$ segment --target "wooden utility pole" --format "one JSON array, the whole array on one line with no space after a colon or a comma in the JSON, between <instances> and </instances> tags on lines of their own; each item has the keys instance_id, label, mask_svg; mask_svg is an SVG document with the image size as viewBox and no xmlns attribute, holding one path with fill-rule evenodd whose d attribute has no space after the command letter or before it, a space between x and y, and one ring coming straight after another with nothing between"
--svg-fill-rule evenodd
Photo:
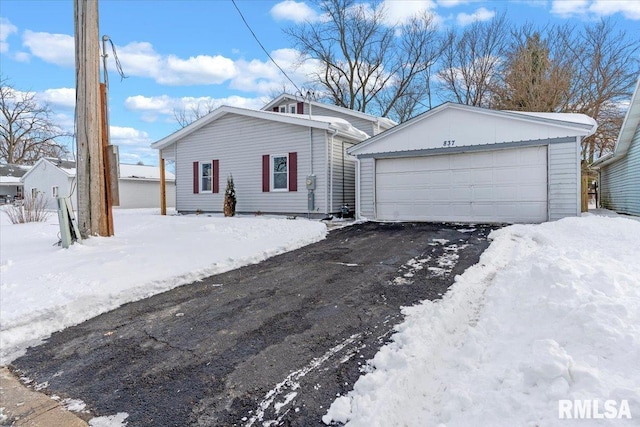
<instances>
[{"instance_id":1,"label":"wooden utility pole","mask_svg":"<svg viewBox=\"0 0 640 427\"><path fill-rule=\"evenodd\" d=\"M165 161L162 155L162 150L159 150L159 157L160 179L160 197L161 215L166 215L166 193L165 170Z\"/></svg>"},{"instance_id":2,"label":"wooden utility pole","mask_svg":"<svg viewBox=\"0 0 640 427\"><path fill-rule=\"evenodd\" d=\"M76 83L76 126L77 160L78 221L81 234L83 238L93 235L108 236L108 221L106 213L106 196L102 136L99 65L100 59L99 45L98 0L74 0Z\"/></svg>"}]
</instances>

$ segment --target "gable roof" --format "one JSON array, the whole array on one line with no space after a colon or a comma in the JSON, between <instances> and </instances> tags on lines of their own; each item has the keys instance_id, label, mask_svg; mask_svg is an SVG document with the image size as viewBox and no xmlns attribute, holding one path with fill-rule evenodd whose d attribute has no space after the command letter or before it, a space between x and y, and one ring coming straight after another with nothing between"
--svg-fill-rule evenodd
<instances>
[{"instance_id":1,"label":"gable roof","mask_svg":"<svg viewBox=\"0 0 640 427\"><path fill-rule=\"evenodd\" d=\"M447 102L415 117L348 149L349 154L357 155L376 151L374 147L380 141L420 122L448 111L472 113L480 116L484 116L488 119L493 118L506 119L535 125L543 124L556 129L566 130L569 134L563 136L575 135L586 136L592 135L597 128L597 123L591 118L583 114L567 113L544 113L503 111ZM460 122L460 128L464 129L465 124ZM387 152L389 150L380 150L376 152ZM514 141L498 141L502 142L516 142Z\"/></svg>"},{"instance_id":2,"label":"gable roof","mask_svg":"<svg viewBox=\"0 0 640 427\"><path fill-rule=\"evenodd\" d=\"M613 152L599 158L591 164L591 168L598 169L609 164L617 161L626 155L637 129L640 125L640 76L639 76L633 95L614 148Z\"/></svg>"},{"instance_id":3,"label":"gable roof","mask_svg":"<svg viewBox=\"0 0 640 427\"><path fill-rule=\"evenodd\" d=\"M262 108L263 111L271 111L276 106L286 100L309 103L313 106L323 108L369 121L373 123L381 124L386 130L398 124L392 120L385 117L381 117L334 105L323 103L316 101L310 101L294 95L283 93L274 99Z\"/></svg>"},{"instance_id":4,"label":"gable roof","mask_svg":"<svg viewBox=\"0 0 640 427\"><path fill-rule=\"evenodd\" d=\"M63 173L68 177L71 178L75 177L76 173L76 165L75 161L71 160L63 159L45 158L41 158L21 177L22 182L28 176L42 164L44 163L49 164Z\"/></svg>"},{"instance_id":5,"label":"gable roof","mask_svg":"<svg viewBox=\"0 0 640 427\"><path fill-rule=\"evenodd\" d=\"M199 129L228 114L232 114L283 123L334 131L340 135L356 141L361 141L370 136L350 125L346 120L330 117L315 117L311 120L306 116L291 114L279 113L228 106L221 106L212 112L170 135L151 144L151 147L157 149L163 149L175 143Z\"/></svg>"}]
</instances>

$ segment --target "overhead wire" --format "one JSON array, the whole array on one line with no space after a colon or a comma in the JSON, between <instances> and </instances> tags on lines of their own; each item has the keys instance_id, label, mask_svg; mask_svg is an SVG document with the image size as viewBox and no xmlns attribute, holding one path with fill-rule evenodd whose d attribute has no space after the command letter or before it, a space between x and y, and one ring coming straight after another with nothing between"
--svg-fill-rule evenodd
<instances>
[{"instance_id":1,"label":"overhead wire","mask_svg":"<svg viewBox=\"0 0 640 427\"><path fill-rule=\"evenodd\" d=\"M273 58L262 44L257 36L247 21L237 5L235 0L231 0L235 8L239 14L245 25L252 35L256 41L268 57L283 74L291 83L295 87L298 92L302 93L302 91Z\"/></svg>"}]
</instances>

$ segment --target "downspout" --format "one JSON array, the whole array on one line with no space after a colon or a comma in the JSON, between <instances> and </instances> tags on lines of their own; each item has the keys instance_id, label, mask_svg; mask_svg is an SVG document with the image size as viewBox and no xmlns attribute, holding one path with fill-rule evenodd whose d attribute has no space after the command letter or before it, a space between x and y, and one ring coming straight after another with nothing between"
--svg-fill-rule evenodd
<instances>
[{"instance_id":1,"label":"downspout","mask_svg":"<svg viewBox=\"0 0 640 427\"><path fill-rule=\"evenodd\" d=\"M346 202L345 197L345 148L344 143L345 145L344 139L341 143L341 152L342 160L341 158L342 164L342 204L341 208L344 207Z\"/></svg>"},{"instance_id":2,"label":"downspout","mask_svg":"<svg viewBox=\"0 0 640 427\"><path fill-rule=\"evenodd\" d=\"M360 195L360 158L356 156L356 186L355 191L356 189L355 200L355 215L358 220L361 218L360 206L361 202Z\"/></svg>"},{"instance_id":3,"label":"downspout","mask_svg":"<svg viewBox=\"0 0 640 427\"><path fill-rule=\"evenodd\" d=\"M330 166L329 175L329 201L328 206L329 210L329 214L333 213L333 157L333 153L334 137L337 133L337 129L329 129L331 133L330 150L330 157L329 168Z\"/></svg>"}]
</instances>

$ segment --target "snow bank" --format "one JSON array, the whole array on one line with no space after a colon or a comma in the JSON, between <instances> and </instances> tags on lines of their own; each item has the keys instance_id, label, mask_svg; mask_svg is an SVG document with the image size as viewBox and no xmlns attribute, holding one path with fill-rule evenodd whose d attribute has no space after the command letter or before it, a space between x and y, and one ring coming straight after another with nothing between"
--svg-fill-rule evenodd
<instances>
[{"instance_id":1,"label":"snow bank","mask_svg":"<svg viewBox=\"0 0 640 427\"><path fill-rule=\"evenodd\" d=\"M335 401L322 421L347 422L347 426L463 426L476 425L509 426L521 425L542 426L634 425L640 417L640 348L640 222L619 218L589 216L536 225L516 225L491 233L493 241L478 263L456 278L455 283L441 301L424 303L404 310L407 319L398 327L391 343L383 347L370 363L371 371L357 380L353 391ZM634 419L559 420L559 399L598 399L601 409L605 400L627 401Z\"/></svg>"},{"instance_id":2,"label":"snow bank","mask_svg":"<svg viewBox=\"0 0 640 427\"><path fill-rule=\"evenodd\" d=\"M252 217L225 218L220 216L160 216L155 209L114 210L115 236L110 238L93 237L66 250L57 246L59 228L56 214L51 214L47 222L12 225L4 213L0 212L0 354L0 364L5 364L22 354L28 346L37 344L54 332L79 323L128 302L138 300L205 277L259 261L322 239L326 236L326 225L315 221Z\"/></svg>"}]
</instances>

